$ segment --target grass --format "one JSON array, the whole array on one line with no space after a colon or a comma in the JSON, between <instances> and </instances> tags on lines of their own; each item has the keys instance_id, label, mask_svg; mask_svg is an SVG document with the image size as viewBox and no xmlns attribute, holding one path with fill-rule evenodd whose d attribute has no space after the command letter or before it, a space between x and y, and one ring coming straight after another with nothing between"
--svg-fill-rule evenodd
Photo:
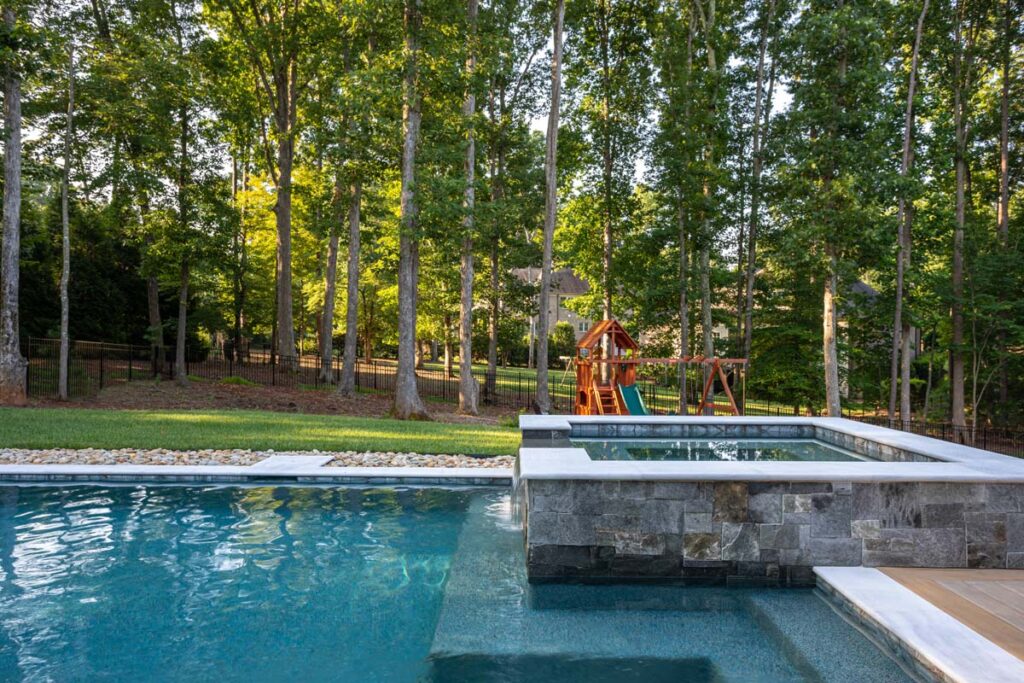
<instances>
[{"instance_id":1,"label":"grass","mask_svg":"<svg viewBox=\"0 0 1024 683\"><path fill-rule=\"evenodd\" d=\"M191 450L204 449L397 451L422 453L499 455L516 453L520 438L518 430L502 426L401 421L389 419L247 411L210 410L122 411L49 408L0 409L0 447L45 449L50 448L122 448Z\"/></svg>"}]
</instances>

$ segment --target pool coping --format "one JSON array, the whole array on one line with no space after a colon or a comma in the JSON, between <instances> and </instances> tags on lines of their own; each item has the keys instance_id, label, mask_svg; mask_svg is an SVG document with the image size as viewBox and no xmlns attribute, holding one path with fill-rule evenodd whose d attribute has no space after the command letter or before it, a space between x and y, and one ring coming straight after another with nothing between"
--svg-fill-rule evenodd
<instances>
[{"instance_id":1,"label":"pool coping","mask_svg":"<svg viewBox=\"0 0 1024 683\"><path fill-rule=\"evenodd\" d=\"M508 468L375 467L331 467L309 464L304 460L290 467L280 459L287 456L277 455L249 466L213 465L57 464L51 465L0 465L0 483L115 482L194 483L239 483L262 482L273 484L299 483L312 484L334 484L506 486L512 485L513 472ZM267 463L273 457L275 462Z\"/></svg>"},{"instance_id":2,"label":"pool coping","mask_svg":"<svg viewBox=\"0 0 1024 683\"><path fill-rule=\"evenodd\" d=\"M518 421L523 432L568 434L574 425L601 424L673 425L800 425L818 427L927 457L938 462L912 462L744 461L626 461L592 460L582 447L522 447L517 464L517 476L521 479L574 480L687 481L779 481L910 482L1024 483L1024 460L954 443L841 418L783 417L600 416L550 415L522 415Z\"/></svg>"},{"instance_id":3,"label":"pool coping","mask_svg":"<svg viewBox=\"0 0 1024 683\"><path fill-rule=\"evenodd\" d=\"M860 567L814 567L819 587L832 600L834 605L857 621L900 658L909 659L914 667L934 680L969 683L1007 683L1024 680L1024 662L1019 659L877 569Z\"/></svg>"}]
</instances>

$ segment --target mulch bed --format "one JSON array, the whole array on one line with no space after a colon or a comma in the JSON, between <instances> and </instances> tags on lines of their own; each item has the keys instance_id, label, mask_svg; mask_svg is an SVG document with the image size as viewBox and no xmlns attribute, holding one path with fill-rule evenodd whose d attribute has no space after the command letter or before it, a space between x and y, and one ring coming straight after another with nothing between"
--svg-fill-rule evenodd
<instances>
[{"instance_id":1,"label":"mulch bed","mask_svg":"<svg viewBox=\"0 0 1024 683\"><path fill-rule=\"evenodd\" d=\"M361 393L352 398L341 398L332 390L233 385L210 380L206 381L191 381L186 388L169 381L139 381L109 386L94 397L63 402L47 399L32 400L32 404L39 407L70 407L121 410L240 409L315 414L372 417L387 417L393 399L387 395ZM482 406L480 417L470 417L456 414L457 405L453 403L424 401L428 410L436 421L459 423L496 424L515 415L516 411L510 408Z\"/></svg>"}]
</instances>

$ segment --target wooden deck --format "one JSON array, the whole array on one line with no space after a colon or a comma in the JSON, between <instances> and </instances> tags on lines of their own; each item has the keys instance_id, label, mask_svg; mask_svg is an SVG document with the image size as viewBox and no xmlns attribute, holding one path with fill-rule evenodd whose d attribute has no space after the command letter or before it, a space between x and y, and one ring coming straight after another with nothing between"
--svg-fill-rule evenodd
<instances>
[{"instance_id":1,"label":"wooden deck","mask_svg":"<svg viewBox=\"0 0 1024 683\"><path fill-rule=\"evenodd\" d=\"M1004 570L879 568L886 575L1018 658L1024 661L1024 570Z\"/></svg>"}]
</instances>

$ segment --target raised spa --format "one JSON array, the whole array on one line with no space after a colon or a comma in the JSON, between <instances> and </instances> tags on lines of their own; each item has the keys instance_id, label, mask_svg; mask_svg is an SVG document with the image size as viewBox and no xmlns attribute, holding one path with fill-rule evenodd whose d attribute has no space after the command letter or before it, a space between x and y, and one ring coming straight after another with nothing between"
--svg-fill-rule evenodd
<instances>
[{"instance_id":1,"label":"raised spa","mask_svg":"<svg viewBox=\"0 0 1024 683\"><path fill-rule=\"evenodd\" d=\"M1024 460L848 420L824 418L545 416L521 416L523 439L516 471L517 498L524 509L528 575L532 581L626 580L743 584L814 585L814 567L836 566L972 567L1024 568L1024 535L1007 531L1024 527Z\"/></svg>"}]
</instances>

